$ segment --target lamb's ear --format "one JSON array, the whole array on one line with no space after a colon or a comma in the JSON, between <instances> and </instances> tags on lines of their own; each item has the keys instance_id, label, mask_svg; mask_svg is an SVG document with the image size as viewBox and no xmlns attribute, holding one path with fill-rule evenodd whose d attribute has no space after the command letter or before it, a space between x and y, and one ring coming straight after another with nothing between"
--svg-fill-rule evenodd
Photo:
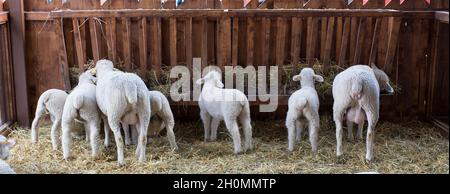
<instances>
[{"instance_id":1,"label":"lamb's ear","mask_svg":"<svg viewBox=\"0 0 450 194\"><path fill-rule=\"evenodd\" d=\"M220 88L224 88L225 87L223 83L219 80L217 80L216 83L216 87Z\"/></svg>"},{"instance_id":2,"label":"lamb's ear","mask_svg":"<svg viewBox=\"0 0 450 194\"><path fill-rule=\"evenodd\" d=\"M318 75L314 75L314 78L316 82L320 82L320 83L324 82L324 78L322 76Z\"/></svg>"},{"instance_id":3,"label":"lamb's ear","mask_svg":"<svg viewBox=\"0 0 450 194\"><path fill-rule=\"evenodd\" d=\"M15 140L8 140L6 145L10 148L14 147L16 143Z\"/></svg>"},{"instance_id":4,"label":"lamb's ear","mask_svg":"<svg viewBox=\"0 0 450 194\"><path fill-rule=\"evenodd\" d=\"M196 83L198 85L202 85L204 82L205 81L203 77L202 79L197 80Z\"/></svg>"},{"instance_id":5,"label":"lamb's ear","mask_svg":"<svg viewBox=\"0 0 450 194\"><path fill-rule=\"evenodd\" d=\"M300 81L301 79L301 75L297 75L293 77L293 81Z\"/></svg>"},{"instance_id":6,"label":"lamb's ear","mask_svg":"<svg viewBox=\"0 0 450 194\"><path fill-rule=\"evenodd\" d=\"M376 70L380 69L375 65L377 64L372 63L371 66L372 69Z\"/></svg>"}]
</instances>

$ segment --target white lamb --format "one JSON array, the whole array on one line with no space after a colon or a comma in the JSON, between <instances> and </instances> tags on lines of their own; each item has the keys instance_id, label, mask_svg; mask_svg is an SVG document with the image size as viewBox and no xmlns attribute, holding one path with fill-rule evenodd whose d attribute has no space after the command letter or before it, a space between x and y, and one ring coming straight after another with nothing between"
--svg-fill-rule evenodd
<instances>
[{"instance_id":1,"label":"white lamb","mask_svg":"<svg viewBox=\"0 0 450 194\"><path fill-rule=\"evenodd\" d=\"M319 108L320 105L318 95L315 89L315 82L323 82L324 80L322 76L315 74L313 69L309 68L304 68L299 75L294 76L293 79L295 81L300 81L301 85L301 89L295 92L289 99L288 105L289 109L287 115L286 122L286 126L288 130L288 150L292 152L294 148L294 138L296 133L296 140L299 141L301 140L301 134L304 126L308 125L309 129L309 137L313 153L317 153L317 147L318 133L320 125Z\"/></svg>"},{"instance_id":2,"label":"white lamb","mask_svg":"<svg viewBox=\"0 0 450 194\"><path fill-rule=\"evenodd\" d=\"M363 123L366 118L368 121L368 126L366 144L366 160L371 161L373 160L373 145L375 128L379 118L380 92L391 94L395 91L392 88L389 83L389 77L381 70L374 65L373 64L371 69L369 66L361 65L357 65L349 68L338 75L336 77L333 84L333 90L334 104L333 108L334 112L334 120L336 124L337 152L338 157L343 154L342 147L342 136L344 115L347 114L347 119L351 122L355 122L359 124ZM366 115L360 115L364 113Z\"/></svg>"},{"instance_id":3,"label":"white lamb","mask_svg":"<svg viewBox=\"0 0 450 194\"><path fill-rule=\"evenodd\" d=\"M99 111L97 106L96 93L96 79L89 71L80 75L79 79L79 83L69 95L66 100L62 117L62 144L64 159L68 159L70 156L70 149L71 139L70 134L73 130L72 126L76 119L77 120L83 122L89 132L88 136L90 140L92 152L92 157L97 157L98 151L98 146L96 140L99 134L99 130L101 121Z\"/></svg>"},{"instance_id":4,"label":"white lamb","mask_svg":"<svg viewBox=\"0 0 450 194\"><path fill-rule=\"evenodd\" d=\"M161 92L157 91L148 91L148 95L151 105L151 123L149 127L148 137L156 137L160 133L162 129L167 128L167 137L172 149L177 150L178 148L173 130L175 123L173 115L168 99ZM136 130L132 129L131 133L133 138L133 142L137 142L137 135ZM124 130L126 131L129 129L125 125Z\"/></svg>"},{"instance_id":5,"label":"white lamb","mask_svg":"<svg viewBox=\"0 0 450 194\"><path fill-rule=\"evenodd\" d=\"M141 162L145 162L145 155L147 140L147 132L150 120L151 112L151 105L148 96L148 89L140 77L134 74L115 71L113 63L108 60L101 60L96 63L96 68L92 70L92 73L97 75L98 80L96 94L97 101L99 108L103 114L107 116L107 122L105 122L105 143L109 142L109 126L114 134L117 148L118 160L118 165L120 166L124 165L124 145L123 138L121 134L121 123L125 125L136 125L139 131L139 139L136 154Z\"/></svg>"},{"instance_id":6,"label":"white lamb","mask_svg":"<svg viewBox=\"0 0 450 194\"><path fill-rule=\"evenodd\" d=\"M31 134L33 144L38 142L39 124L42 117L46 114L50 114L50 117L53 124L51 130L51 138L53 149L56 150L58 149L58 139L57 132L61 125L61 120L65 101L68 95L65 91L60 90L56 89L52 89L43 93L40 97L38 101L34 119L32 123Z\"/></svg>"},{"instance_id":7,"label":"white lamb","mask_svg":"<svg viewBox=\"0 0 450 194\"><path fill-rule=\"evenodd\" d=\"M9 140L5 137L1 135L0 136L0 174L16 174L14 171L14 170L4 161L8 159L10 151L14 146L16 142L13 140Z\"/></svg>"},{"instance_id":8,"label":"white lamb","mask_svg":"<svg viewBox=\"0 0 450 194\"><path fill-rule=\"evenodd\" d=\"M238 118L243 127L244 135L245 136L244 151L252 149L252 130L249 103L247 97L243 93L238 90L232 89L221 89L225 87L221 80L221 74L216 71L212 71L203 78L196 82L200 85L204 83L204 86L199 99L200 114L204 125L205 137L205 141L211 140L212 141L216 140L217 136L217 128L220 122L224 120L227 128L231 135L234 143L234 153L238 154L242 152L241 143L241 139L237 122Z\"/></svg>"}]
</instances>

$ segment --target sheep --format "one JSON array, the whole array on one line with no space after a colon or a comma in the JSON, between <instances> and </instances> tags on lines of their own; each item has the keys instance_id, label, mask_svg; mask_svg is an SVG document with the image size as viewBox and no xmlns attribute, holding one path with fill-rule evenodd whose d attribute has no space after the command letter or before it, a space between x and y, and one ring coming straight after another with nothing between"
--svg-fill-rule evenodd
<instances>
[{"instance_id":1,"label":"sheep","mask_svg":"<svg viewBox=\"0 0 450 194\"><path fill-rule=\"evenodd\" d=\"M32 143L38 143L39 123L42 117L46 114L50 114L50 117L53 124L51 128L51 138L53 149L56 150L58 149L58 145L57 141L58 139L57 135L57 131L61 126L61 119L65 102L68 95L65 91L60 90L56 89L50 89L42 94L39 98L35 114L35 117L32 123L31 133Z\"/></svg>"},{"instance_id":2,"label":"sheep","mask_svg":"<svg viewBox=\"0 0 450 194\"><path fill-rule=\"evenodd\" d=\"M237 122L238 117L243 129L245 138L244 151L251 150L253 146L252 143L252 130L249 103L247 97L241 91L234 89L221 89L225 87L221 80L221 74L216 71L211 71L203 78L197 80L196 84L200 85L205 84L199 98L200 115L203 122L205 135L204 137L205 141L215 141L217 138L217 128L220 122L224 120L227 128L231 135L234 143L234 154L242 154L241 139Z\"/></svg>"},{"instance_id":3,"label":"sheep","mask_svg":"<svg viewBox=\"0 0 450 194\"><path fill-rule=\"evenodd\" d=\"M161 92L157 91L148 91L148 95L151 105L151 123L149 128L148 137L155 137L159 134L162 129L167 128L167 137L171 146L172 150L178 150L178 147L176 143L175 136L173 129L175 124L173 115L168 99ZM133 142L137 142L137 135L136 130L132 129L131 133L133 134ZM129 129L125 126L124 129L126 131Z\"/></svg>"},{"instance_id":4,"label":"sheep","mask_svg":"<svg viewBox=\"0 0 450 194\"><path fill-rule=\"evenodd\" d=\"M380 92L391 94L395 91L392 88L389 83L389 77L381 70L376 67L373 63L371 67L364 65L356 65L351 67L337 75L333 83L333 96L334 100L333 111L333 115L336 126L337 150L337 156L339 157L343 155L342 146L342 124L345 113L351 122L358 122L360 123L366 119L368 120L368 126L366 142L366 160L370 163L373 159L373 145L375 128L379 118ZM364 112L366 116L359 116ZM362 108L362 112L358 110Z\"/></svg>"},{"instance_id":5,"label":"sheep","mask_svg":"<svg viewBox=\"0 0 450 194\"><path fill-rule=\"evenodd\" d=\"M97 157L98 151L98 146L96 140L99 134L100 122L101 122L100 117L99 111L97 106L96 93L96 85L95 87L96 78L90 74L90 70L80 75L79 80L79 84L68 96L65 103L62 118L62 139L63 155L66 160L70 157L70 146L71 140L70 133L74 129L70 126L77 120L82 121L85 125L88 132L86 138L91 140L90 141L92 152L92 157Z\"/></svg>"},{"instance_id":6,"label":"sheep","mask_svg":"<svg viewBox=\"0 0 450 194\"><path fill-rule=\"evenodd\" d=\"M108 146L106 142L109 142L109 129L111 129L114 135L117 148L118 162L119 167L124 165L124 145L120 124L133 125L137 125L139 132L139 139L136 154L139 158L139 162L144 162L147 140L147 132L150 120L151 112L151 105L148 96L148 89L140 77L135 74L120 72L122 71L116 71L112 62L108 60L101 60L96 63L96 67L91 72L92 74L96 74L98 81L97 80L96 97L98 106L104 116L103 116L105 127L105 146Z\"/></svg>"},{"instance_id":7,"label":"sheep","mask_svg":"<svg viewBox=\"0 0 450 194\"><path fill-rule=\"evenodd\" d=\"M16 174L14 171L4 160L7 160L9 156L10 151L14 146L17 143L13 140L9 140L5 137L1 135L0 136L0 174Z\"/></svg>"},{"instance_id":8,"label":"sheep","mask_svg":"<svg viewBox=\"0 0 450 194\"><path fill-rule=\"evenodd\" d=\"M309 129L309 137L313 153L316 153L318 148L317 147L318 133L320 125L319 108L320 104L318 95L315 89L315 82L324 82L324 77L315 74L313 69L309 68L304 68L299 75L294 76L293 79L295 81L300 81L301 85L301 89L292 94L288 102L288 111L286 119L286 126L288 130L288 149L291 153L294 148L294 138L296 135L296 140L299 141L301 140L301 134L304 126L308 125Z\"/></svg>"}]
</instances>

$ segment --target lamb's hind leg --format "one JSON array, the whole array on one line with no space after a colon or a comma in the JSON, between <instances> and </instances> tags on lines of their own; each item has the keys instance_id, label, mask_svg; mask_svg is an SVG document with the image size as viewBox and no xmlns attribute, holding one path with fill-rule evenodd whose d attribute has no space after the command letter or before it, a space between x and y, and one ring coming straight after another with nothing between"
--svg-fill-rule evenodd
<instances>
[{"instance_id":1,"label":"lamb's hind leg","mask_svg":"<svg viewBox=\"0 0 450 194\"><path fill-rule=\"evenodd\" d=\"M298 116L296 112L295 114L295 111L288 111L286 119L286 127L288 131L288 151L292 152L294 148L294 142L295 136L296 124Z\"/></svg>"},{"instance_id":2,"label":"lamb's hind leg","mask_svg":"<svg viewBox=\"0 0 450 194\"><path fill-rule=\"evenodd\" d=\"M53 126L52 124L51 133L51 140L52 142L53 150L58 150L58 130L61 126L61 118L52 116Z\"/></svg>"},{"instance_id":3,"label":"lamb's hind leg","mask_svg":"<svg viewBox=\"0 0 450 194\"><path fill-rule=\"evenodd\" d=\"M40 121L42 117L45 113L45 108L42 106L38 106L35 115L35 117L32 123L31 133L32 143L36 143L38 142L39 126Z\"/></svg>"},{"instance_id":4,"label":"lamb's hind leg","mask_svg":"<svg viewBox=\"0 0 450 194\"><path fill-rule=\"evenodd\" d=\"M253 149L253 142L252 135L253 135L250 116L246 114L244 114L240 116L240 121L243 128L245 141L244 146L244 151L247 151Z\"/></svg>"},{"instance_id":5,"label":"lamb's hind leg","mask_svg":"<svg viewBox=\"0 0 450 194\"><path fill-rule=\"evenodd\" d=\"M302 119L298 119L296 122L296 141L297 143L301 142L303 129L304 127L304 121Z\"/></svg>"},{"instance_id":6,"label":"lamb's hind leg","mask_svg":"<svg viewBox=\"0 0 450 194\"><path fill-rule=\"evenodd\" d=\"M110 131L111 131L108 120L105 115L104 117L102 117L103 122L104 126L104 133L105 135L104 146L106 149L109 148L110 144Z\"/></svg>"},{"instance_id":7,"label":"lamb's hind leg","mask_svg":"<svg viewBox=\"0 0 450 194\"><path fill-rule=\"evenodd\" d=\"M358 140L363 140L363 133L364 123L362 123L358 125L357 136Z\"/></svg>"},{"instance_id":8,"label":"lamb's hind leg","mask_svg":"<svg viewBox=\"0 0 450 194\"><path fill-rule=\"evenodd\" d=\"M211 132L210 141L216 141L217 139L217 133L220 122L220 120L216 118L212 118L211 125Z\"/></svg>"},{"instance_id":9,"label":"lamb's hind leg","mask_svg":"<svg viewBox=\"0 0 450 194\"><path fill-rule=\"evenodd\" d=\"M122 127L124 132L125 140L125 145L127 146L131 145L130 129L130 125L123 123L122 122Z\"/></svg>"},{"instance_id":10,"label":"lamb's hind leg","mask_svg":"<svg viewBox=\"0 0 450 194\"><path fill-rule=\"evenodd\" d=\"M122 166L125 164L124 159L124 144L120 126L119 118L112 116L114 115L109 115L108 118L108 122L114 135L117 149L117 158L118 166Z\"/></svg>"},{"instance_id":11,"label":"lamb's hind leg","mask_svg":"<svg viewBox=\"0 0 450 194\"><path fill-rule=\"evenodd\" d=\"M334 108L334 115L333 115L336 126L336 131L337 149L336 147L337 152L337 156L339 157L343 155L342 142L343 123L343 119L345 108L346 107L338 106L335 103Z\"/></svg>"},{"instance_id":12,"label":"lamb's hind leg","mask_svg":"<svg viewBox=\"0 0 450 194\"><path fill-rule=\"evenodd\" d=\"M348 137L347 137L349 141L353 141L354 140L353 129L353 125L354 125L352 121L347 120L347 121Z\"/></svg>"},{"instance_id":13,"label":"lamb's hind leg","mask_svg":"<svg viewBox=\"0 0 450 194\"><path fill-rule=\"evenodd\" d=\"M314 154L317 153L318 147L318 135L320 124L320 120L319 115L320 114L313 112L310 113L305 115L306 116L308 120L309 134L309 138L311 145L312 151Z\"/></svg>"},{"instance_id":14,"label":"lamb's hind leg","mask_svg":"<svg viewBox=\"0 0 450 194\"><path fill-rule=\"evenodd\" d=\"M204 127L204 141L206 142L210 139L211 119L212 119L210 115L205 111L203 111L200 113L201 117Z\"/></svg>"},{"instance_id":15,"label":"lamb's hind leg","mask_svg":"<svg viewBox=\"0 0 450 194\"><path fill-rule=\"evenodd\" d=\"M373 160L374 156L373 156L375 129L376 125L378 121L378 117L379 117L377 112L371 112L374 110L369 110L371 109L367 108L363 110L365 110L368 122L367 136L366 143L366 160L370 162Z\"/></svg>"},{"instance_id":16,"label":"lamb's hind leg","mask_svg":"<svg viewBox=\"0 0 450 194\"><path fill-rule=\"evenodd\" d=\"M98 156L98 147L97 139L99 135L100 127L100 121L93 121L89 123L89 136L91 147L91 155L95 160Z\"/></svg>"},{"instance_id":17,"label":"lamb's hind leg","mask_svg":"<svg viewBox=\"0 0 450 194\"><path fill-rule=\"evenodd\" d=\"M165 117L164 122L164 123L166 127L167 133L167 137L171 147L171 149L176 150L178 150L178 147L176 142L175 135L173 130L175 123L173 118L169 117L170 118ZM160 125L159 127L161 127Z\"/></svg>"},{"instance_id":18,"label":"lamb's hind leg","mask_svg":"<svg viewBox=\"0 0 450 194\"><path fill-rule=\"evenodd\" d=\"M239 154L242 153L241 139L238 126L236 119L237 118L226 118L225 121L227 128L231 135L233 140L234 146L234 152L235 154Z\"/></svg>"}]
</instances>

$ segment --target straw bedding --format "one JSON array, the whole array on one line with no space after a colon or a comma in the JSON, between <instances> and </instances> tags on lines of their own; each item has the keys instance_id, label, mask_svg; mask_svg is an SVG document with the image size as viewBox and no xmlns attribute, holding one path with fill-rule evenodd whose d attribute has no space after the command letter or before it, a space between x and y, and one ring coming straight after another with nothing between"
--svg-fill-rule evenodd
<instances>
[{"instance_id":1,"label":"straw bedding","mask_svg":"<svg viewBox=\"0 0 450 194\"><path fill-rule=\"evenodd\" d=\"M322 124L319 139L319 150L317 155L311 155L310 146L306 136L302 139L301 143L297 144L293 153L287 153L287 134L283 121L277 121L253 122L255 150L245 154L237 156L232 154L232 144L231 139L222 125L219 131L219 142L203 143L203 129L200 121L188 123L177 123L175 128L177 140L181 150L175 152L170 150L169 142L164 138L155 139L152 143L148 145L147 154L148 158L146 164L138 164L134 154L135 146L130 146L126 151L126 166L121 168L116 166L116 154L114 145L108 150L101 149L101 157L96 160L90 159L90 146L83 140L74 140L72 144L73 158L67 162L63 160L61 151L52 152L49 134L49 127L41 128L40 133L40 144L32 145L30 141L30 131L18 128L10 135L19 143L12 151L11 157L8 161L13 168L19 173L131 173L232 173L354 173L372 171L383 173L449 173L449 141L434 130L431 125L415 121L400 123L381 122L377 128L378 132L375 139L375 161L371 164L365 163L365 143L358 141L354 142L344 141L344 158L338 160L335 155L335 141L334 128L330 115L324 115L321 120Z\"/></svg>"}]
</instances>

